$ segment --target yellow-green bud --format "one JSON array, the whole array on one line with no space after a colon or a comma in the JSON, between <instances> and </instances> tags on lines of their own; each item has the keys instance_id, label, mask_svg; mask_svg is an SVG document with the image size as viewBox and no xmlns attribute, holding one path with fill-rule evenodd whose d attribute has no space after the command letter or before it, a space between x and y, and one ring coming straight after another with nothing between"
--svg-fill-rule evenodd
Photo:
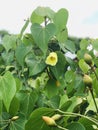
<instances>
[{"instance_id":1,"label":"yellow-green bud","mask_svg":"<svg viewBox=\"0 0 98 130\"><path fill-rule=\"evenodd\" d=\"M20 116L15 116L10 119L13 121L14 121L18 119L19 117Z\"/></svg>"},{"instance_id":2,"label":"yellow-green bud","mask_svg":"<svg viewBox=\"0 0 98 130\"><path fill-rule=\"evenodd\" d=\"M93 82L91 77L90 76L85 74L83 78L83 81L85 84L86 85L90 87L91 87L92 83Z\"/></svg>"},{"instance_id":3,"label":"yellow-green bud","mask_svg":"<svg viewBox=\"0 0 98 130\"><path fill-rule=\"evenodd\" d=\"M91 55L90 55L86 53L84 56L84 60L88 65L92 65L92 59Z\"/></svg>"},{"instance_id":4,"label":"yellow-green bud","mask_svg":"<svg viewBox=\"0 0 98 130\"><path fill-rule=\"evenodd\" d=\"M56 126L56 122L50 117L46 116L42 116L42 118L45 122L47 125L52 126Z\"/></svg>"},{"instance_id":5,"label":"yellow-green bud","mask_svg":"<svg viewBox=\"0 0 98 130\"><path fill-rule=\"evenodd\" d=\"M54 119L52 120L59 120L62 116L63 115L57 114L56 114L50 118Z\"/></svg>"},{"instance_id":6,"label":"yellow-green bud","mask_svg":"<svg viewBox=\"0 0 98 130\"><path fill-rule=\"evenodd\" d=\"M55 86L60 87L60 85L61 85L59 81L57 79L56 84L57 85Z\"/></svg>"}]
</instances>

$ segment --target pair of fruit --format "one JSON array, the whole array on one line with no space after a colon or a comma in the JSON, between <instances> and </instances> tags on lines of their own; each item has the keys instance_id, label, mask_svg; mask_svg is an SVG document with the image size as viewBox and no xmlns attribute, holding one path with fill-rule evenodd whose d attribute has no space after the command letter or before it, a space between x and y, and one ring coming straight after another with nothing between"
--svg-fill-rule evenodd
<instances>
[{"instance_id":1,"label":"pair of fruit","mask_svg":"<svg viewBox=\"0 0 98 130\"><path fill-rule=\"evenodd\" d=\"M85 74L83 78L83 81L85 84L86 85L89 87L93 86L92 85L92 81L93 82L91 77L89 75ZM84 60L91 68L93 65L93 63L91 55L87 54L86 52L84 56Z\"/></svg>"},{"instance_id":2,"label":"pair of fruit","mask_svg":"<svg viewBox=\"0 0 98 130\"><path fill-rule=\"evenodd\" d=\"M50 117L46 116L42 116L42 118L45 122L47 125L52 126L56 126L57 125L55 121L60 119L62 116L59 114L55 114L54 116Z\"/></svg>"}]
</instances>

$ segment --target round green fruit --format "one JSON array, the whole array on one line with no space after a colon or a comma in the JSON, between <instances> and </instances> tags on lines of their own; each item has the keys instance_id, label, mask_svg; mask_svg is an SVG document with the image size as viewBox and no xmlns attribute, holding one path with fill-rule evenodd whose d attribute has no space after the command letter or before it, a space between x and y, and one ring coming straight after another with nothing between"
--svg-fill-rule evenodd
<instances>
[{"instance_id":1,"label":"round green fruit","mask_svg":"<svg viewBox=\"0 0 98 130\"><path fill-rule=\"evenodd\" d=\"M93 82L92 78L88 75L85 74L83 78L83 82L86 83L84 84L90 87L92 86L92 82Z\"/></svg>"},{"instance_id":2,"label":"round green fruit","mask_svg":"<svg viewBox=\"0 0 98 130\"><path fill-rule=\"evenodd\" d=\"M92 59L91 55L90 55L86 53L84 56L84 60L88 65L92 65Z\"/></svg>"}]
</instances>

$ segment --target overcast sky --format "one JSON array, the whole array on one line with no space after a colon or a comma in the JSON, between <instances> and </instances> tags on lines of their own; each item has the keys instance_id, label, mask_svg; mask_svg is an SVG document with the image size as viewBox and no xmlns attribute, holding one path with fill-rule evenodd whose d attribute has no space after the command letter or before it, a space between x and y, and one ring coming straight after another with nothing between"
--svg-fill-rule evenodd
<instances>
[{"instance_id":1,"label":"overcast sky","mask_svg":"<svg viewBox=\"0 0 98 130\"><path fill-rule=\"evenodd\" d=\"M66 8L67 9L69 13L69 17L67 25L69 35L81 37L87 37L98 38L98 0L0 0L0 31L1 29L5 29L7 30L11 33L19 33L24 23L24 19L27 19L31 14L33 10L39 6L47 6L56 11L62 8Z\"/></svg>"}]
</instances>

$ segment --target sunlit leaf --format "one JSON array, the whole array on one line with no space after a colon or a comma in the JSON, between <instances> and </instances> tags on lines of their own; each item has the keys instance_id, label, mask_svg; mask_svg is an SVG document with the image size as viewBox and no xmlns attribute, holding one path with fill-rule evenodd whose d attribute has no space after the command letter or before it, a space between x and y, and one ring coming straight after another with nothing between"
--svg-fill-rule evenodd
<instances>
[{"instance_id":1,"label":"sunlit leaf","mask_svg":"<svg viewBox=\"0 0 98 130\"><path fill-rule=\"evenodd\" d=\"M72 123L67 126L68 130L86 130L84 126L80 123Z\"/></svg>"},{"instance_id":2,"label":"sunlit leaf","mask_svg":"<svg viewBox=\"0 0 98 130\"><path fill-rule=\"evenodd\" d=\"M38 129L43 130L47 130L45 129L49 130L52 130L53 127L50 127L47 125L46 124L42 119L42 116L52 116L54 114L54 110L50 108L40 108L38 109L37 109L34 111L32 113L29 120L27 122L25 128L25 130L35 130L33 129L40 130Z\"/></svg>"},{"instance_id":3,"label":"sunlit leaf","mask_svg":"<svg viewBox=\"0 0 98 130\"><path fill-rule=\"evenodd\" d=\"M87 73L90 68L88 64L82 59L79 61L79 66L84 73Z\"/></svg>"},{"instance_id":4,"label":"sunlit leaf","mask_svg":"<svg viewBox=\"0 0 98 130\"><path fill-rule=\"evenodd\" d=\"M15 56L16 54L16 58L19 64L22 66L24 65L25 56L29 53L32 48L31 49L32 46L31 45L29 46L23 45L25 44L19 44L21 45L17 46Z\"/></svg>"},{"instance_id":5,"label":"sunlit leaf","mask_svg":"<svg viewBox=\"0 0 98 130\"><path fill-rule=\"evenodd\" d=\"M68 83L72 82L72 81L75 77L75 73L72 71L70 70L66 72L65 75L65 81Z\"/></svg>"},{"instance_id":6,"label":"sunlit leaf","mask_svg":"<svg viewBox=\"0 0 98 130\"><path fill-rule=\"evenodd\" d=\"M96 125L92 123L94 122L89 121L89 120L84 118L80 118L79 121L82 125L83 123L83 127L84 126L86 130L95 130L93 127L93 125Z\"/></svg>"},{"instance_id":7,"label":"sunlit leaf","mask_svg":"<svg viewBox=\"0 0 98 130\"><path fill-rule=\"evenodd\" d=\"M29 68L29 75L32 76L30 75L35 75L39 73L44 70L44 69L46 66L45 61L44 63L43 59L37 59L35 58L37 57L33 56L32 52L31 54L27 55L25 59L25 61L27 65Z\"/></svg>"},{"instance_id":8,"label":"sunlit leaf","mask_svg":"<svg viewBox=\"0 0 98 130\"><path fill-rule=\"evenodd\" d=\"M16 35L7 35L3 38L2 42L2 46L3 45L7 52L11 49L15 49L16 45L16 41L17 37Z\"/></svg>"},{"instance_id":9,"label":"sunlit leaf","mask_svg":"<svg viewBox=\"0 0 98 130\"><path fill-rule=\"evenodd\" d=\"M63 43L67 40L68 36L67 28L65 28L65 29L61 31L57 34L57 38L59 42Z\"/></svg>"},{"instance_id":10,"label":"sunlit leaf","mask_svg":"<svg viewBox=\"0 0 98 130\"><path fill-rule=\"evenodd\" d=\"M65 29L67 23L68 17L68 11L67 10L62 8L63 9L60 9L56 14L55 12L54 19L53 19L55 26L56 24L57 30L57 32L59 32L63 30L64 29Z\"/></svg>"},{"instance_id":11,"label":"sunlit leaf","mask_svg":"<svg viewBox=\"0 0 98 130\"><path fill-rule=\"evenodd\" d=\"M10 104L16 92L16 85L15 80L11 73L10 72L6 72L4 76L0 77L0 90L2 98L2 99L7 110L8 112L9 110Z\"/></svg>"},{"instance_id":12,"label":"sunlit leaf","mask_svg":"<svg viewBox=\"0 0 98 130\"><path fill-rule=\"evenodd\" d=\"M40 6L36 8L34 12L38 15L41 16L46 17L53 18L54 15L54 11L48 7L42 7Z\"/></svg>"},{"instance_id":13,"label":"sunlit leaf","mask_svg":"<svg viewBox=\"0 0 98 130\"><path fill-rule=\"evenodd\" d=\"M95 50L98 51L98 39L96 39L92 41L92 45Z\"/></svg>"},{"instance_id":14,"label":"sunlit leaf","mask_svg":"<svg viewBox=\"0 0 98 130\"><path fill-rule=\"evenodd\" d=\"M31 32L34 39L37 45L43 52L45 54L48 48L48 43L51 38L55 35L56 29L54 24L52 23L45 26L47 27L42 27L42 26L36 23L32 25L31 28Z\"/></svg>"},{"instance_id":15,"label":"sunlit leaf","mask_svg":"<svg viewBox=\"0 0 98 130\"><path fill-rule=\"evenodd\" d=\"M75 53L76 50L74 42L69 40L67 40L64 42L64 46L67 50L73 52L71 53Z\"/></svg>"},{"instance_id":16,"label":"sunlit leaf","mask_svg":"<svg viewBox=\"0 0 98 130\"><path fill-rule=\"evenodd\" d=\"M56 85L56 81L54 80L49 80L46 85L46 93L48 97L48 98L52 98L52 97L57 95L58 91L58 87Z\"/></svg>"},{"instance_id":17,"label":"sunlit leaf","mask_svg":"<svg viewBox=\"0 0 98 130\"><path fill-rule=\"evenodd\" d=\"M43 22L44 20L44 18L36 13L34 10L31 15L30 20L32 24L36 23L40 23L39 24Z\"/></svg>"},{"instance_id":18,"label":"sunlit leaf","mask_svg":"<svg viewBox=\"0 0 98 130\"><path fill-rule=\"evenodd\" d=\"M82 39L80 43L80 48L86 50L84 49L88 49L87 48L89 44L89 43L86 39Z\"/></svg>"},{"instance_id":19,"label":"sunlit leaf","mask_svg":"<svg viewBox=\"0 0 98 130\"><path fill-rule=\"evenodd\" d=\"M17 115L19 109L19 105L20 105L19 101L14 95L14 97L11 102L9 110L10 115L15 116L13 115Z\"/></svg>"},{"instance_id":20,"label":"sunlit leaf","mask_svg":"<svg viewBox=\"0 0 98 130\"><path fill-rule=\"evenodd\" d=\"M34 106L37 100L38 96L36 92L34 91L31 92L31 93L27 91L25 91L18 93L18 96L17 97L20 102L20 111L25 114L26 118L27 117L30 115L34 108Z\"/></svg>"}]
</instances>

